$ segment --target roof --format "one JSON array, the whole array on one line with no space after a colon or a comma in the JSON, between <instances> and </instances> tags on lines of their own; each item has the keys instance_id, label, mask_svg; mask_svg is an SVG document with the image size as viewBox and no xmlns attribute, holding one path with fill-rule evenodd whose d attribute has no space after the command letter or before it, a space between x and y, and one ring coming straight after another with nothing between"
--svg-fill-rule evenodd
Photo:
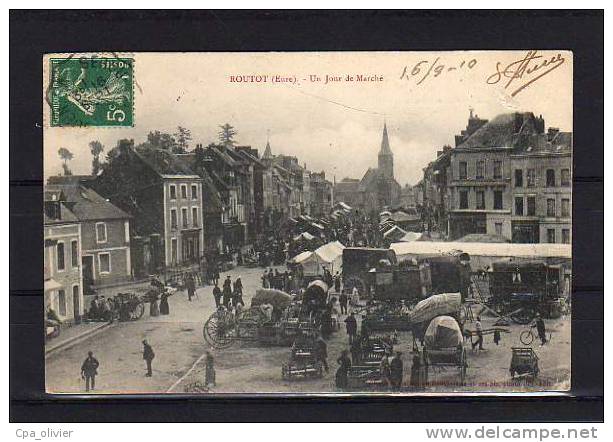
<instances>
[{"instance_id":1,"label":"roof","mask_svg":"<svg viewBox=\"0 0 613 442\"><path fill-rule=\"evenodd\" d=\"M360 183L359 180L355 179L356 180L350 179L345 179L335 184L334 189L335 193L338 192L356 192L358 189Z\"/></svg>"},{"instance_id":2,"label":"roof","mask_svg":"<svg viewBox=\"0 0 613 442\"><path fill-rule=\"evenodd\" d=\"M203 203L203 211L206 213L216 213L222 210L223 204L221 196L218 187L223 187L224 190L228 188L218 176L212 177L204 167L198 167L197 162L197 156L193 153L188 154L181 154L181 157L189 166L193 170L202 178L202 185L203 189L202 193Z\"/></svg>"},{"instance_id":3,"label":"roof","mask_svg":"<svg viewBox=\"0 0 613 442\"><path fill-rule=\"evenodd\" d=\"M393 243L389 246L396 254L399 258L404 255L442 255L449 254L453 252L461 251L473 256L509 257L522 258L560 258L571 259L572 248L570 244L553 244L543 243L531 244L509 243L478 243L444 242L413 241L415 242L403 242Z\"/></svg>"},{"instance_id":4,"label":"roof","mask_svg":"<svg viewBox=\"0 0 613 442\"><path fill-rule=\"evenodd\" d=\"M180 156L165 150L147 147L140 147L140 148L133 149L137 156L143 160L148 165L158 174L161 176L196 176L195 172L188 165Z\"/></svg>"},{"instance_id":5,"label":"roof","mask_svg":"<svg viewBox=\"0 0 613 442\"><path fill-rule=\"evenodd\" d=\"M390 219L396 222L400 222L413 221L420 220L420 216L416 214L409 214L403 211L397 211L393 213L392 214L390 218Z\"/></svg>"},{"instance_id":6,"label":"roof","mask_svg":"<svg viewBox=\"0 0 613 442\"><path fill-rule=\"evenodd\" d=\"M97 220L126 219L131 218L131 216L107 200L91 189L78 184L66 184L62 185L48 185L46 191L61 191L65 199L64 205L70 208L70 212L80 221Z\"/></svg>"},{"instance_id":7,"label":"roof","mask_svg":"<svg viewBox=\"0 0 613 442\"><path fill-rule=\"evenodd\" d=\"M464 141L458 148L481 148L504 147L516 147L531 142L531 138L539 139L539 134L543 134L543 128L544 124L542 118L536 118L532 112L525 112L523 113L516 112L512 113L501 114L483 125Z\"/></svg>"},{"instance_id":8,"label":"roof","mask_svg":"<svg viewBox=\"0 0 613 442\"><path fill-rule=\"evenodd\" d=\"M380 176L379 170L376 168L369 168L364 175L358 186L358 190L363 191L368 191L371 187Z\"/></svg>"},{"instance_id":9,"label":"roof","mask_svg":"<svg viewBox=\"0 0 613 442\"><path fill-rule=\"evenodd\" d=\"M265 151L262 158L265 159L272 159L274 158L272 154L270 145L269 141L267 141L265 149Z\"/></svg>"}]
</instances>

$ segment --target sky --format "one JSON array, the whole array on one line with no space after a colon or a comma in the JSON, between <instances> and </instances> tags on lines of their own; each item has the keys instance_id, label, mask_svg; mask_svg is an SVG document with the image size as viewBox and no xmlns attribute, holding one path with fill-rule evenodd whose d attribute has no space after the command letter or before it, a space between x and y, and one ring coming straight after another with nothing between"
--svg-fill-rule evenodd
<instances>
[{"instance_id":1,"label":"sky","mask_svg":"<svg viewBox=\"0 0 613 442\"><path fill-rule=\"evenodd\" d=\"M470 107L482 118L490 119L503 112L530 111L543 116L546 125L572 132L572 52L537 51L527 65L528 71L505 88L509 79L495 75L513 62L523 60L529 51L392 52L254 53L157 53L121 54L135 59L135 125L129 128L87 128L49 127L49 106L44 100L44 169L46 177L61 173L61 161L57 153L60 147L66 147L75 155L69 166L75 174L90 174L92 158L87 144L93 140L100 140L108 151L119 139L130 138L137 144L145 140L149 131L175 132L178 125L191 129L192 145L216 142L220 124L228 123L235 127L237 143L258 148L261 155L269 138L273 154L294 155L312 171L325 171L328 179L361 178L369 167L376 167L384 121L387 125L390 143L394 155L395 177L400 184L415 184L422 177L422 170L445 144L454 145L454 136L466 126ZM249 82L251 75L266 76L266 82ZM44 78L48 78L48 61L43 59ZM293 81L273 82L275 76ZM372 81L358 81L358 75L368 77ZM326 75L341 80L326 82ZM551 68L548 74L535 78Z\"/></svg>"}]
</instances>

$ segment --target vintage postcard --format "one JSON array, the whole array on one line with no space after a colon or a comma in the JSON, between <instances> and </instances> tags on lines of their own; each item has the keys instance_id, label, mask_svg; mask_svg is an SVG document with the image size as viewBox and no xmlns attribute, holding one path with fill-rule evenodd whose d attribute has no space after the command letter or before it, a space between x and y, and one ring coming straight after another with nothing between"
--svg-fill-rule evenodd
<instances>
[{"instance_id":1,"label":"vintage postcard","mask_svg":"<svg viewBox=\"0 0 613 442\"><path fill-rule=\"evenodd\" d=\"M532 49L519 51L216 53L56 53L43 56L44 160L44 282L46 390L57 394L365 394L564 393L571 388L571 276L573 148L573 54L569 51Z\"/></svg>"}]
</instances>

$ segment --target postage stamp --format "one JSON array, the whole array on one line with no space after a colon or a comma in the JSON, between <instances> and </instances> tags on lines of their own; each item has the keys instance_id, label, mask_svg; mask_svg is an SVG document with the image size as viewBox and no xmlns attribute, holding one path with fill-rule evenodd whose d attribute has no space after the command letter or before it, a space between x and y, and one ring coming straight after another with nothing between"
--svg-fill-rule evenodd
<instances>
[{"instance_id":1,"label":"postage stamp","mask_svg":"<svg viewBox=\"0 0 613 442\"><path fill-rule=\"evenodd\" d=\"M134 60L129 58L73 57L50 58L50 68L49 103L51 107L51 126L132 126L134 122L133 103L134 98L133 89L133 74Z\"/></svg>"}]
</instances>

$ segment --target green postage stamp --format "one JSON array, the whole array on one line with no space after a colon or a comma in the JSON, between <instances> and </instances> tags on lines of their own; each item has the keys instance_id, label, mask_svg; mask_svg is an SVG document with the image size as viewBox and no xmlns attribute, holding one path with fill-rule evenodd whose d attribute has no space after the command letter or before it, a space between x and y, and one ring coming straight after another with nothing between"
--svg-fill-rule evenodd
<instances>
[{"instance_id":1,"label":"green postage stamp","mask_svg":"<svg viewBox=\"0 0 613 442\"><path fill-rule=\"evenodd\" d=\"M51 126L113 126L133 126L134 120L133 110L134 100L133 86L134 60L130 58L74 57L50 58L50 72L49 99L51 110Z\"/></svg>"}]
</instances>

